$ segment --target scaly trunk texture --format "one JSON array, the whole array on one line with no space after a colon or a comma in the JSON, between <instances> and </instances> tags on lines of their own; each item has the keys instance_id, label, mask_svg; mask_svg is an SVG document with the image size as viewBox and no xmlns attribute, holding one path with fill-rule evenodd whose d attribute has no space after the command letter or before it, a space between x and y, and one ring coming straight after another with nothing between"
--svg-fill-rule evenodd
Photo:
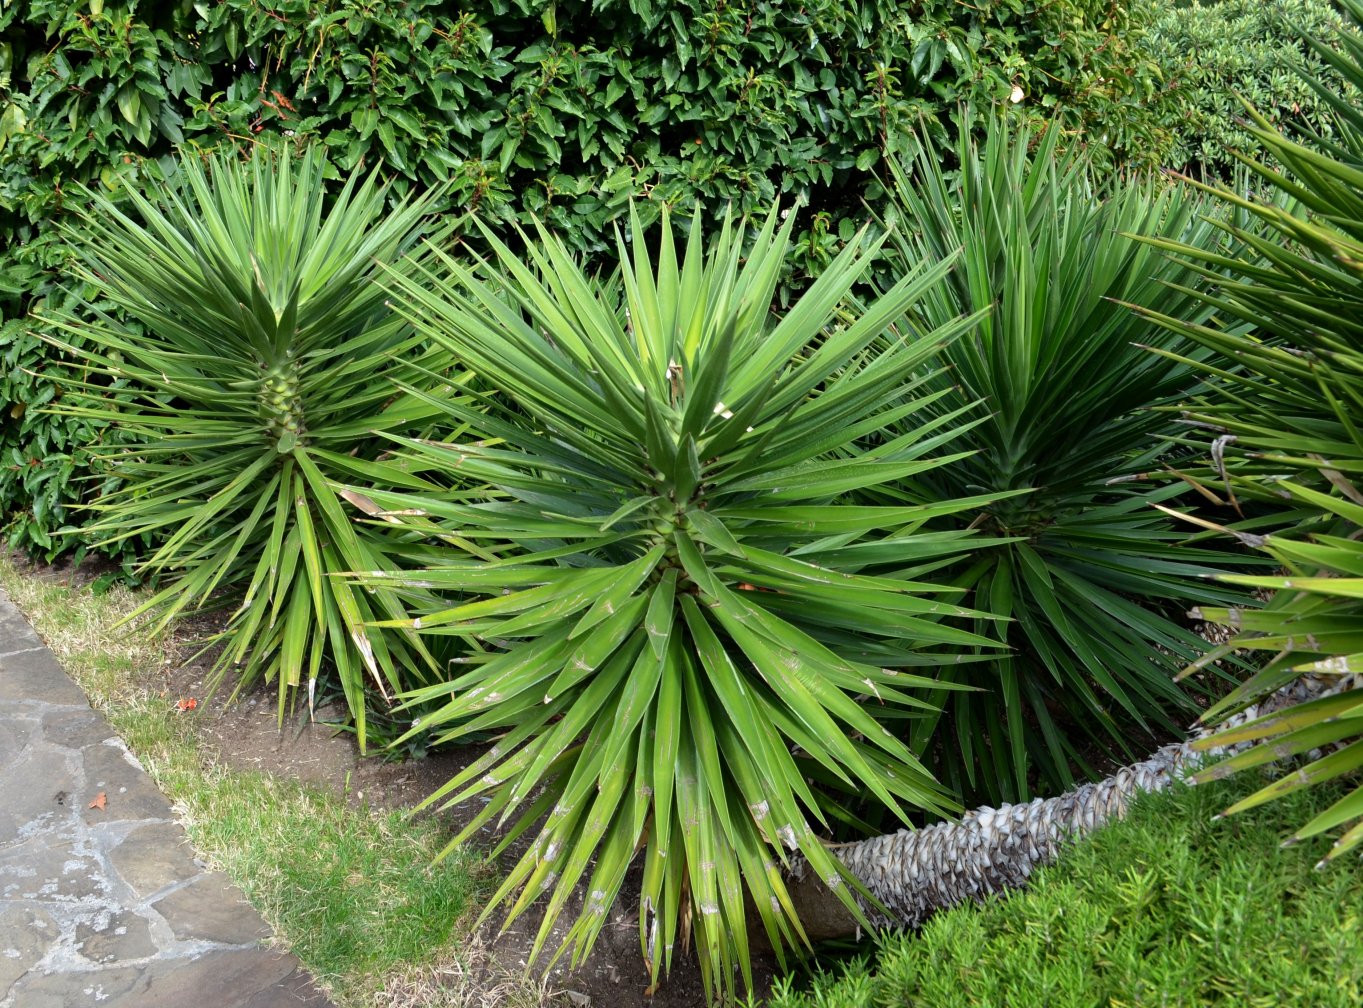
<instances>
[{"instance_id":1,"label":"scaly trunk texture","mask_svg":"<svg viewBox=\"0 0 1363 1008\"><path fill-rule=\"evenodd\" d=\"M888 916L863 903L863 908L875 927L916 926L937 910L1023 884L1036 868L1052 862L1067 843L1123 813L1134 793L1158 791L1206 758L1207 752L1194 752L1192 742L1213 732L1199 728L1188 742L1164 746L1145 761L1126 767L1101 782L1087 784L1058 797L971 811L957 823L940 823L915 831L905 830L841 846L834 853L889 912ZM853 935L858 923L819 878L797 866L790 886L794 905L811 941ZM1337 691L1348 683L1307 677L1283 689L1270 700L1229 720L1229 725Z\"/></svg>"}]
</instances>

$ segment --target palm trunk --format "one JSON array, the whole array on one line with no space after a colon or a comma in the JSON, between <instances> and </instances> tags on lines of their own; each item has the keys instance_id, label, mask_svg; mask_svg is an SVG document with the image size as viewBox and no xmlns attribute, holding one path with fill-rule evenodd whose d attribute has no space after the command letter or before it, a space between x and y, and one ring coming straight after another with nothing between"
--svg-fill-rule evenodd
<instances>
[{"instance_id":1,"label":"palm trunk","mask_svg":"<svg viewBox=\"0 0 1363 1008\"><path fill-rule=\"evenodd\" d=\"M862 907L874 927L916 926L937 910L1023 884L1037 867L1053 862L1063 846L1124 812L1134 793L1159 791L1205 758L1206 752L1193 750L1192 743L1212 732L1203 727L1187 742L1164 746L1146 760L1124 768L1100 782L1086 784L1058 797L971 811L957 823L940 823L915 831L905 830L838 847L834 853L882 906L884 913L861 901ZM796 911L812 942L856 933L859 924L841 900L814 875L797 865L790 887ZM1237 723L1335 691L1341 684L1304 678L1280 691L1270 700L1231 719Z\"/></svg>"}]
</instances>

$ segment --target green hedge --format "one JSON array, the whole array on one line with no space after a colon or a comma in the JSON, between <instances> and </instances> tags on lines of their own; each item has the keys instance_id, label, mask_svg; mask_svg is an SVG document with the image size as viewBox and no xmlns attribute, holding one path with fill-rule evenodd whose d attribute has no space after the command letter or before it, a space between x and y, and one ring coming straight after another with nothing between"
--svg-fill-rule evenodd
<instances>
[{"instance_id":1,"label":"green hedge","mask_svg":"<svg viewBox=\"0 0 1363 1008\"><path fill-rule=\"evenodd\" d=\"M59 200L62 180L131 171L120 155L162 154L171 143L213 144L276 129L321 138L344 168L382 157L401 175L420 184L452 179L456 205L518 217L532 211L560 225L583 247L607 248L605 225L639 194L674 202L737 200L745 210L767 205L778 192L803 197L819 210L855 205L883 151L897 147L902 127L959 102L1008 102L1018 88L1026 107L1069 107L1078 123L1100 122L1108 147L1147 152L1152 130L1139 108L1156 89L1155 68L1123 43L1129 19L1111 0L990 0L969 6L946 0L911 5L895 2L732 3L727 0L574 0L546 5L528 0L486 0L455 16L441 0L305 0L92 4L31 0L10 4L4 21L15 93L4 114L8 141L0 186L6 209L44 217Z\"/></svg>"},{"instance_id":2,"label":"green hedge","mask_svg":"<svg viewBox=\"0 0 1363 1008\"><path fill-rule=\"evenodd\" d=\"M1238 149L1259 158L1263 151L1251 133L1238 125L1247 115L1237 94L1252 103L1270 122L1287 130L1303 129L1331 137L1329 107L1293 67L1305 67L1311 77L1337 93L1350 93L1340 76L1306 45L1298 31L1329 40L1348 30L1331 0L1230 0L1202 5L1195 1L1189 6L1165 6L1146 33L1146 50L1168 73L1178 126L1168 164L1200 176L1231 178L1237 163L1230 151Z\"/></svg>"},{"instance_id":3,"label":"green hedge","mask_svg":"<svg viewBox=\"0 0 1363 1008\"><path fill-rule=\"evenodd\" d=\"M449 210L521 222L537 214L585 253L603 252L629 203L758 207L780 198L808 203L793 281L819 267L879 194L874 171L922 116L932 121L959 102L1013 104L1027 115L1060 114L1114 158L1157 152L1168 141L1155 110L1163 95L1157 67L1127 44L1129 15L1112 0L929 0L920 4L811 0L801 3L665 0L483 0L460 9L434 0L226 0L217 3L14 0L0 14L0 228L8 238L0 259L0 346L6 407L0 414L0 505L12 544L52 555L79 541L55 532L72 518L68 507L100 488L72 481L88 471L79 446L112 435L38 411L62 392L43 374L48 355L25 316L60 293L63 252L58 229L82 180L113 190L170 169L173 148L212 149L280 132L325 144L342 173L384 160L403 188L447 184Z\"/></svg>"}]
</instances>

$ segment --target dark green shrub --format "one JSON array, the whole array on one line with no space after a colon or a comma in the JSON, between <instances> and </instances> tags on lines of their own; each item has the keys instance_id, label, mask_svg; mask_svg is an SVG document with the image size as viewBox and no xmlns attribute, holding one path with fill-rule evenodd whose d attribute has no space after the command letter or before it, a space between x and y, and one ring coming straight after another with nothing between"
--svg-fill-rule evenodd
<instances>
[{"instance_id":1,"label":"dark green shrub","mask_svg":"<svg viewBox=\"0 0 1363 1008\"><path fill-rule=\"evenodd\" d=\"M698 216L683 240L665 217L652 235L634 221L622 281L593 279L560 243L541 232L528 266L498 242L499 284L489 287L451 257L394 284L395 299L423 333L500 391L478 405L448 401L451 417L470 428L451 443L409 441L401 461L491 485L491 495L370 492L393 515L480 544L510 544L496 563L480 563L449 549L426 569L362 577L367 586L439 591L397 626L469 641L473 649L442 681L407 695L434 706L411 731L445 743L492 730L500 740L428 800L487 802L456 840L470 840L494 817L513 822L502 846L533 835L487 909L516 917L543 894L548 900L534 949L584 955L607 924L632 864L642 869L637 919L641 946L656 980L688 944L696 948L708 992L729 993L740 976L750 987L752 930L780 952L804 939L780 867L797 853L848 902L854 884L823 841L850 801L874 800L888 816L941 815L950 804L904 743L880 724L885 717L921 717L939 665L992 641L953 624L984 615L958 605L964 590L893 572L938 564L984 543L972 533L924 531L930 521L980 502L941 499L920 506L860 507L845 495L951 463L924 457L956 432L951 419L935 418L863 454L856 443L868 431L923 412L927 400L899 402L905 380L977 320L963 316L872 353L885 327L941 281L949 263L922 263L853 319L838 314L847 294L874 261L880 244L859 236L785 314L771 311L793 224L773 214L750 230L724 218L708 246ZM569 928L554 928L565 911L578 917ZM572 903L580 881L591 897Z\"/></svg>"},{"instance_id":2,"label":"dark green shrub","mask_svg":"<svg viewBox=\"0 0 1363 1008\"><path fill-rule=\"evenodd\" d=\"M36 234L33 228L11 221L6 225L12 242L0 252L0 530L8 544L49 560L69 551L82 556L90 542L69 527L81 519L71 505L97 500L118 482L94 460L91 450L127 442L128 433L110 428L102 421L84 417L54 415L48 411L61 403L70 383L69 357L42 339L43 326L28 313L46 310L68 310L85 299L108 311L113 305L101 300L96 289L71 280L66 290L59 286L59 278L68 275L73 257L50 220L47 232ZM138 536L96 550L121 562L125 571L147 541ZM129 332L136 332L136 324L128 323Z\"/></svg>"},{"instance_id":3,"label":"dark green shrub","mask_svg":"<svg viewBox=\"0 0 1363 1008\"><path fill-rule=\"evenodd\" d=\"M1279 842L1292 823L1323 809L1341 790L1298 796L1278 809L1262 809L1240 821L1213 821L1214 814L1251 787L1228 782L1140 797L1125 820L1110 824L1075 846L1057 864L1034 875L1026 890L942 912L916 933L887 938L873 967L858 961L838 976L822 974L806 992L788 980L769 1003L770 1008L819 1008L1027 1006L1066 1008L1118 1005L1183 1008L1301 1005L1316 1008L1353 1008L1363 999L1363 915L1363 872L1349 865L1327 875L1311 871L1315 857L1303 849L1282 849Z\"/></svg>"},{"instance_id":4,"label":"dark green shrub","mask_svg":"<svg viewBox=\"0 0 1363 1008\"><path fill-rule=\"evenodd\" d=\"M392 567L385 540L353 522L330 481L366 479L369 464L388 444L381 434L419 433L432 412L421 400L399 393L395 380L411 378L418 360L439 375L449 369L449 357L430 350L390 308L376 276L401 263L430 229L430 196L391 203L375 174L356 175L329 201L322 182L327 165L318 147L296 157L260 145L245 161L229 156L187 161L174 179L126 199L126 209L88 189L85 229L74 238L82 281L141 328L131 334L116 317L93 304L43 318L61 333L80 340L62 346L74 362L53 379L67 387L57 414L133 433L135 443L94 448L120 480L120 487L89 506L96 512L86 534L101 543L143 535L158 541L142 568L169 582L133 613L154 612L158 629L182 613L220 602L232 606L213 671L218 678L231 671L243 687L260 677L277 684L280 717L299 686L310 696L325 660L343 689L363 750L366 738L366 692L395 692L418 683L433 661L412 634L367 635L364 623L403 615L389 591L361 592L334 573ZM391 480L411 487L410 475Z\"/></svg>"},{"instance_id":5,"label":"dark green shrub","mask_svg":"<svg viewBox=\"0 0 1363 1008\"><path fill-rule=\"evenodd\" d=\"M1329 107L1295 69L1299 65L1322 84L1345 94L1352 88L1307 45L1300 32L1329 40L1348 30L1332 0L1224 0L1204 5L1194 1L1191 5L1165 6L1147 30L1143 45L1150 56L1166 69L1175 116L1174 144L1165 164L1198 176L1230 178L1237 163L1231 152L1238 149L1258 158L1265 152L1254 132L1240 124L1246 115L1240 96L1247 100L1276 127L1331 134Z\"/></svg>"},{"instance_id":6,"label":"dark green shrub","mask_svg":"<svg viewBox=\"0 0 1363 1008\"><path fill-rule=\"evenodd\" d=\"M0 324L0 441L0 525L10 546L18 547L49 561L73 549L78 560L90 545L86 537L62 530L78 519L69 506L79 500L97 501L118 482L93 457L102 449L129 441L125 432L84 416L55 417L42 412L61 400L66 383L53 377L63 356L39 338L29 325L13 321ZM147 541L141 536L95 549L123 562L125 576L131 576L130 563ZM127 385L123 379L112 385Z\"/></svg>"},{"instance_id":7,"label":"dark green shrub","mask_svg":"<svg viewBox=\"0 0 1363 1008\"><path fill-rule=\"evenodd\" d=\"M893 2L732 3L727 0L566 0L550 6L525 0L486 0L457 9L436 0L225 0L221 3L17 0L0 11L0 228L9 238L0 259L4 339L40 377L15 379L6 389L25 409L0 411L0 444L27 463L38 446L63 444L68 434L29 404L59 399L23 330L32 305L59 300L60 258L52 223L65 217L74 182L89 181L115 193L119 177L150 178L169 170L175 145L197 150L243 145L279 132L325 144L339 176L384 162L395 178L394 194L445 183L449 209L524 223L535 214L559 231L570 247L611 257L610 228L635 197L646 216L662 204L768 206L776 195L804 199L810 208L795 243L798 270L815 271L850 234L863 197L878 198L873 172L907 126L964 102L1007 103L1017 94L1022 112L1063 112L1082 137L1096 135L1118 157L1151 155L1166 139L1144 106L1161 94L1155 65L1127 44L1127 9L1109 0L933 0L910 9ZM0 508L10 516L15 544L51 551L75 541L52 536L94 487L71 482L85 467L41 456L47 499L36 519L28 510L34 475L0 481ZM73 432L79 439L100 440L93 429Z\"/></svg>"},{"instance_id":8,"label":"dark green shrub","mask_svg":"<svg viewBox=\"0 0 1363 1008\"><path fill-rule=\"evenodd\" d=\"M608 250L607 221L620 218L632 195L673 203L738 201L741 210L766 205L779 192L840 216L865 189L883 152L896 149L902 128L956 103L1007 103L1016 89L1024 108L1063 108L1077 126L1101 122L1105 145L1122 154L1148 149L1154 129L1138 108L1155 91L1154 68L1125 45L1129 19L1121 6L1095 0L987 2L967 7L939 0L909 9L898 3L731 4L727 0L563 2L549 8L524 0L489 0L455 13L437 0L228 1L216 4L96 3L86 12L58 0L11 4L4 18L12 80L26 83L11 96L1 190L31 220L46 215L67 179L127 171L119 155L160 156L168 143L214 144L279 131L322 140L343 172L381 158L412 184L451 183L453 205L522 219L530 212L562 228L571 247Z\"/></svg>"},{"instance_id":9,"label":"dark green shrub","mask_svg":"<svg viewBox=\"0 0 1363 1008\"><path fill-rule=\"evenodd\" d=\"M1206 645L1186 624L1185 613L1193 604L1243 601L1246 595L1206 580L1237 565L1237 556L1193 542L1192 529L1159 509L1184 506L1189 487L1159 475L1181 430L1177 417L1153 409L1181 399L1202 382L1195 368L1148 353L1140 344L1192 347L1119 303L1137 299L1203 321L1212 309L1175 285L1194 281L1196 273L1129 235L1176 234L1197 247L1219 250L1224 236L1204 218L1211 204L1186 187L1120 176L1105 182L1082 155L1057 153L1055 130L1040 138L994 119L979 142L967 130L949 152L956 171L946 173L932 147L896 166L891 260L902 269L964 250L950 275L921 299L909 324L933 327L975 312L987 313L975 331L941 351L949 369L924 378L918 390L938 393L928 411L946 415L979 400L982 415L946 449L972 455L904 482L899 491L910 500L951 499L984 492L1001 496L970 511L965 521L1010 542L992 549L977 549L954 575L980 608L1008 619L1008 653L940 670L941 679L973 688L940 696L942 724L919 721L914 730L935 741L929 764L968 800L1022 800L1037 783L1045 790L1072 787L1075 768L1090 772L1096 757L1128 761L1154 742L1154 731L1179 731L1198 709L1173 679Z\"/></svg>"}]
</instances>

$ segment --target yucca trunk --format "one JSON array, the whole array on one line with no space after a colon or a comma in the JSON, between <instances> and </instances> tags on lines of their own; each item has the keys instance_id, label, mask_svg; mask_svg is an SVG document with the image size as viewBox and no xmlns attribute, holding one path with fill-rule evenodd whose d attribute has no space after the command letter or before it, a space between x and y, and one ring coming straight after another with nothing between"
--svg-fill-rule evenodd
<instances>
[{"instance_id":1,"label":"yucca trunk","mask_svg":"<svg viewBox=\"0 0 1363 1008\"><path fill-rule=\"evenodd\" d=\"M1200 729L1187 742L1165 745L1144 761L1123 768L1100 782L1090 783L1054 798L970 811L958 822L943 822L915 831L903 830L834 848L833 853L863 883L888 914L861 903L872 923L881 927L915 927L937 910L1025 884L1034 869L1053 862L1066 844L1123 813L1135 793L1159 791L1207 758L1208 748L1197 743L1212 734L1212 729ZM798 870L789 889L800 919L811 942L855 934L858 924L839 899L814 874ZM1243 723L1276 710L1351 688L1349 683L1306 676L1227 723Z\"/></svg>"},{"instance_id":2,"label":"yucca trunk","mask_svg":"<svg viewBox=\"0 0 1363 1008\"><path fill-rule=\"evenodd\" d=\"M265 437L283 455L302 439L305 428L305 406L299 391L300 386L299 371L294 353L290 352L286 359L272 365L260 364L262 376L258 393L259 410L265 429Z\"/></svg>"}]
</instances>

